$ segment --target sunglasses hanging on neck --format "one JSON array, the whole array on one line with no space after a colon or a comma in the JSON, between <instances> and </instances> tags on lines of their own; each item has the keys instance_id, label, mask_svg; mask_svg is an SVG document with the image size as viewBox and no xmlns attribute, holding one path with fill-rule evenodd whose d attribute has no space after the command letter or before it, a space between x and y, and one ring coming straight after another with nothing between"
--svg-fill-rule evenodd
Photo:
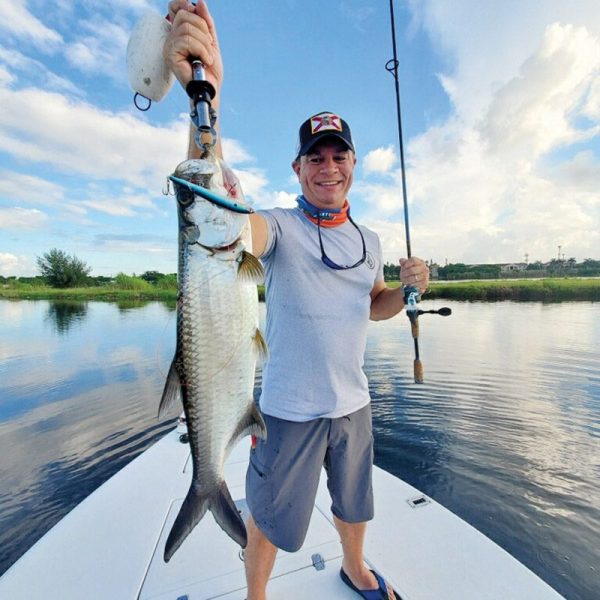
<instances>
[{"instance_id":1,"label":"sunglasses hanging on neck","mask_svg":"<svg viewBox=\"0 0 600 600\"><path fill-rule=\"evenodd\" d=\"M317 223L319 243L321 252L321 261L328 267L335 270L346 270L355 268L363 264L366 259L366 246L364 237L360 229L353 220L348 212L347 216L349 221L359 233L362 245L362 256L358 261L351 265L339 265L329 258L325 252L321 232L321 219L318 212L317 215Z\"/></svg>"},{"instance_id":2,"label":"sunglasses hanging on neck","mask_svg":"<svg viewBox=\"0 0 600 600\"><path fill-rule=\"evenodd\" d=\"M309 202L304 196L300 195L297 199L298 206L311 221L317 225L319 242L321 253L321 260L326 266L334 270L346 270L356 268L365 262L366 258L366 245L364 237L360 229L353 220L350 215L349 208L347 201L341 209L320 209ZM358 261L351 265L339 265L327 256L324 247L321 231L322 227L332 228L346 221L347 219L360 234L362 249L362 256ZM335 225L331 224L326 225L323 221L327 223L334 220L339 221Z\"/></svg>"}]
</instances>

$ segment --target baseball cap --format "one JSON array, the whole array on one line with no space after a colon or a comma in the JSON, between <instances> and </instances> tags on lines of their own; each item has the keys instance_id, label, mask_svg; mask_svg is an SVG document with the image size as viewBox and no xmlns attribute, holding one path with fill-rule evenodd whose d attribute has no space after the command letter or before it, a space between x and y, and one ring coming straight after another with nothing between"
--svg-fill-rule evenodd
<instances>
[{"instance_id":1,"label":"baseball cap","mask_svg":"<svg viewBox=\"0 0 600 600\"><path fill-rule=\"evenodd\" d=\"M308 153L313 146L320 140L326 137L336 137L345 143L352 152L355 152L350 129L346 121L342 119L338 114L325 111L312 116L302 123L299 130L299 138L297 154L297 158Z\"/></svg>"}]
</instances>

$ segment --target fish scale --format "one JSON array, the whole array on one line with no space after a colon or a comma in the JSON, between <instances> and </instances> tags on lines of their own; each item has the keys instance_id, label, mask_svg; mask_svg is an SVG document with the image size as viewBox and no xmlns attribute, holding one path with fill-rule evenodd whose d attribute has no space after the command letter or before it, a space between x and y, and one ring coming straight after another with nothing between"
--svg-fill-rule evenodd
<instances>
[{"instance_id":1,"label":"fish scale","mask_svg":"<svg viewBox=\"0 0 600 600\"><path fill-rule=\"evenodd\" d=\"M190 435L190 443L196 446L198 460L194 462L194 468L199 469L199 478L206 484L204 478L213 475L213 464L224 464L226 447L233 434L237 423L247 411L252 400L251 393L253 372L247 368L248 357L254 352L252 338L256 329L256 323L252 316L256 294L244 294L237 280L237 263L234 258L227 261L217 260L193 260L193 252L189 252L191 267L186 272L183 283L182 324L195 323L191 328L180 327L182 334L181 362L183 371L189 380L186 386L187 400L184 405L189 430L201 435ZM201 436L205 429L210 429L212 435Z\"/></svg>"},{"instance_id":2,"label":"fish scale","mask_svg":"<svg viewBox=\"0 0 600 600\"><path fill-rule=\"evenodd\" d=\"M258 327L258 297L255 278L262 273L262 267L252 255L249 218L213 204L176 183L179 217L179 257L176 353L165 386L158 415L163 415L176 397L181 397L185 413L193 467L192 483L166 542L164 558L167 562L208 510L228 535L244 548L247 541L245 527L223 478L224 464L233 446L243 437L251 433L266 438L266 427L253 399L255 368L259 352L264 346ZM204 174L216 166L204 160L183 162L175 172L180 176L193 176L195 167ZM204 185L213 185L214 175L204 176ZM210 248L205 245L207 240L216 245Z\"/></svg>"}]
</instances>

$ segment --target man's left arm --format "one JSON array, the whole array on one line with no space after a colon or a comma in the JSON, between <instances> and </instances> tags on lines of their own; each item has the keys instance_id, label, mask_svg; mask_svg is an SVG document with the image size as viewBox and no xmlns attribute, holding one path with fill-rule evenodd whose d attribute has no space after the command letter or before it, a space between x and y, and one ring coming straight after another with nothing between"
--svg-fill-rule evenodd
<instances>
[{"instance_id":1,"label":"man's left arm","mask_svg":"<svg viewBox=\"0 0 600 600\"><path fill-rule=\"evenodd\" d=\"M371 302L370 319L375 321L388 319L399 313L404 307L404 292L402 287L394 288L389 288L383 280L376 282L371 292ZM400 275L402 286L406 286L410 285L419 289L420 293L424 293L427 289L429 284L429 269L423 260L416 257L408 259L400 259Z\"/></svg>"}]
</instances>

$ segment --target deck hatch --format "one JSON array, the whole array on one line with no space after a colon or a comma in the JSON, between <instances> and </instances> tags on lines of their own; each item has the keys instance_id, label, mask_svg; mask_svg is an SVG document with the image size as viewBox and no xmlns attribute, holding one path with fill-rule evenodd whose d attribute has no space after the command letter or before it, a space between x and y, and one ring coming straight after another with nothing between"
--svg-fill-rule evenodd
<instances>
[{"instance_id":1,"label":"deck hatch","mask_svg":"<svg viewBox=\"0 0 600 600\"><path fill-rule=\"evenodd\" d=\"M420 495L415 497L414 497L407 500L408 504L413 508L420 508L430 504L431 500L424 495Z\"/></svg>"}]
</instances>

